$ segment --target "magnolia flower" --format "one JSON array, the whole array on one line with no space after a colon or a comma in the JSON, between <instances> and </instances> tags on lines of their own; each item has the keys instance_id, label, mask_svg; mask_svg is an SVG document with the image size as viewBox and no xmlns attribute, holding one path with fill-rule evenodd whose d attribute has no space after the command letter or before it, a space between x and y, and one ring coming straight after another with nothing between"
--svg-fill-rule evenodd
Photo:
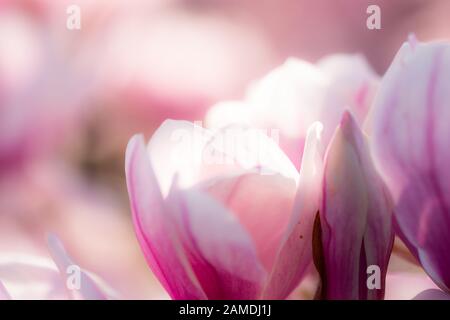
<instances>
[{"instance_id":1,"label":"magnolia flower","mask_svg":"<svg viewBox=\"0 0 450 320\"><path fill-rule=\"evenodd\" d=\"M299 174L289 160L267 136L248 130L211 132L184 121L167 121L154 133L147 147L142 136L135 136L129 142L126 153L126 178L137 236L150 267L173 299L229 299L286 298L303 277L312 259L311 241L313 220L318 204L319 184L322 164L318 149L321 124L315 123L309 131L303 157L302 168ZM257 153L262 151L267 152L264 156Z\"/></svg>"},{"instance_id":2,"label":"magnolia flower","mask_svg":"<svg viewBox=\"0 0 450 320\"><path fill-rule=\"evenodd\" d=\"M412 39L401 47L381 84L379 93L374 105L372 126L373 134L373 151L381 172L393 195L396 204L395 215L398 232L429 275L442 290L450 292L450 232L450 170L448 166L450 162L449 142L450 130L448 123L450 119L449 103L450 99L450 43L439 43L421 44Z\"/></svg>"},{"instance_id":3,"label":"magnolia flower","mask_svg":"<svg viewBox=\"0 0 450 320\"><path fill-rule=\"evenodd\" d=\"M55 235L50 235L48 239L49 248L53 261L46 258L28 255L10 254L2 253L0 256L0 300L5 299L102 299L115 297L116 293L111 289L97 276L82 269L68 256L60 240Z\"/></svg>"},{"instance_id":4,"label":"magnolia flower","mask_svg":"<svg viewBox=\"0 0 450 320\"><path fill-rule=\"evenodd\" d=\"M313 122L320 121L324 125L323 140L323 146L327 145L344 111L349 108L361 125L364 121L378 84L378 77L368 64L363 56L338 54L325 57L314 64L299 59L291 58L257 82L253 83L247 91L244 101L228 102L221 102L211 108L206 117L206 126L214 128L238 124L261 128L278 128L280 132L280 145L297 167L300 162L307 129Z\"/></svg>"},{"instance_id":5,"label":"magnolia flower","mask_svg":"<svg viewBox=\"0 0 450 320\"><path fill-rule=\"evenodd\" d=\"M323 190L320 212L320 225L317 229L315 260L322 279L322 288L321 297L328 299L383 299L384 295L386 272L394 238L391 219L392 207L390 196L374 167L368 151L368 147L365 139L355 121L349 113L345 113L328 147L324 163ZM368 271L375 266L381 272L379 287L373 288L368 285Z\"/></svg>"}]
</instances>

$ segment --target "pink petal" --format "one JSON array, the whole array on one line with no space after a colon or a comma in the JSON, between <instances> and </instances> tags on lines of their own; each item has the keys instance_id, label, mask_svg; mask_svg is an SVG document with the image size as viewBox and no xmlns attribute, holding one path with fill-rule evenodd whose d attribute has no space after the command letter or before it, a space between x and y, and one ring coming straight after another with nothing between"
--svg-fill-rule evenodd
<instances>
[{"instance_id":1,"label":"pink petal","mask_svg":"<svg viewBox=\"0 0 450 320\"><path fill-rule=\"evenodd\" d=\"M355 117L356 121L360 125L364 123L378 86L378 76L363 55L355 54L334 54L321 59L316 63L321 71L325 73L330 80L329 86L325 95L324 104L320 119L327 126L332 130L336 127L345 108L349 109ZM333 120L329 124L326 120L331 118L330 113L334 114ZM330 134L334 133L331 130Z\"/></svg>"},{"instance_id":2,"label":"pink petal","mask_svg":"<svg viewBox=\"0 0 450 320\"><path fill-rule=\"evenodd\" d=\"M149 143L150 156L159 176L164 178L158 179L166 190L168 181L177 174L181 187L189 187L197 183L202 183L217 198L240 217L240 221L247 227L257 245L259 255L269 271L279 245L279 241L290 214L298 173L294 166L273 140L260 131L241 127L231 128L226 128L216 131L207 130L187 122L177 121L166 121L153 136ZM254 197L258 197L267 201L254 202L250 200ZM265 215L267 219L259 219L260 215ZM173 144L174 137L180 142Z\"/></svg>"},{"instance_id":3,"label":"pink petal","mask_svg":"<svg viewBox=\"0 0 450 320\"><path fill-rule=\"evenodd\" d=\"M450 154L448 146L450 110L448 103L450 96L448 88L450 84L450 45L446 43L414 44L405 43L401 48L381 84L379 94L373 108L373 149L377 164L397 203L396 220L400 229L399 233L413 249L427 272L442 289L450 290L450 252L447 248L450 244L450 237L448 230L450 223L450 171L448 167L450 160Z\"/></svg>"},{"instance_id":4,"label":"pink petal","mask_svg":"<svg viewBox=\"0 0 450 320\"><path fill-rule=\"evenodd\" d=\"M322 206L320 212L326 278L324 283L325 297L329 299L381 299L384 294L384 279L393 242L392 220L391 216L392 206L389 195L377 174L371 161L363 135L349 113L345 113L327 151L325 162ZM382 274L382 288L369 290L366 285L367 274L365 269L370 265L376 265L380 267Z\"/></svg>"},{"instance_id":5,"label":"pink petal","mask_svg":"<svg viewBox=\"0 0 450 320\"><path fill-rule=\"evenodd\" d=\"M226 160L238 167L241 171L252 172L256 172L263 175L272 175L277 174L290 179L298 180L298 171L290 160L280 148L278 144L279 138L277 130L270 130L266 131L259 129L237 126L231 126L226 128L223 128L216 132L205 147L206 152L213 150L224 155ZM223 175L226 171L231 171L227 167L226 170L216 172Z\"/></svg>"},{"instance_id":6,"label":"pink petal","mask_svg":"<svg viewBox=\"0 0 450 320\"><path fill-rule=\"evenodd\" d=\"M314 123L309 129L304 152L295 202L289 224L285 231L284 238L278 250L277 258L271 274L271 277L266 288L266 298L270 299L275 298L282 299L288 296L291 291L296 287L304 275L307 268L312 262L312 234L314 219L319 207L319 203L322 172L322 162L321 153L319 145L322 126L320 123Z\"/></svg>"},{"instance_id":7,"label":"pink petal","mask_svg":"<svg viewBox=\"0 0 450 320\"><path fill-rule=\"evenodd\" d=\"M74 299L100 300L107 299L107 297L97 283L84 271L80 269L80 289L70 289L67 285L70 279L69 277L76 274L69 272L71 266L79 267L67 254L61 241L56 236L52 234L48 236L48 244L50 252L57 267L63 280L66 285L66 289L70 297Z\"/></svg>"},{"instance_id":8,"label":"pink petal","mask_svg":"<svg viewBox=\"0 0 450 320\"><path fill-rule=\"evenodd\" d=\"M332 55L324 58L314 65L306 61L291 58L250 87L246 95L247 112L237 120L246 119L251 120L253 126L264 128L277 128L281 129L280 140L283 149L297 166L302 156L303 146L308 128L314 121L319 121L324 124L323 140L326 146L331 138L344 110L348 108L357 116L357 120L361 123L365 120L366 115L377 87L378 77L364 58L358 55Z\"/></svg>"},{"instance_id":9,"label":"pink petal","mask_svg":"<svg viewBox=\"0 0 450 320\"><path fill-rule=\"evenodd\" d=\"M21 254L14 254L2 253L0 260L0 277L3 283L8 289L8 294L15 299L66 299L68 298L65 286L58 271L53 262L49 259L40 257Z\"/></svg>"},{"instance_id":10,"label":"pink petal","mask_svg":"<svg viewBox=\"0 0 450 320\"><path fill-rule=\"evenodd\" d=\"M166 206L162 197L159 185L156 179L142 136L134 136L129 142L126 153L126 177L135 228L139 242L150 267L163 286L174 299L204 299L206 296L193 272L170 217L166 211Z\"/></svg>"},{"instance_id":11,"label":"pink petal","mask_svg":"<svg viewBox=\"0 0 450 320\"><path fill-rule=\"evenodd\" d=\"M220 102L210 107L205 117L205 123L208 128L222 128L239 125L240 126L251 126L251 115L249 105L242 101L223 101L225 102Z\"/></svg>"},{"instance_id":12,"label":"pink petal","mask_svg":"<svg viewBox=\"0 0 450 320\"><path fill-rule=\"evenodd\" d=\"M260 259L268 272L271 270L279 247L291 215L295 192L296 185L294 180L283 177L279 175L263 175L250 173L229 178L217 180L208 187L208 192L226 206L230 211L234 213L240 222L251 236L255 244Z\"/></svg>"},{"instance_id":13,"label":"pink petal","mask_svg":"<svg viewBox=\"0 0 450 320\"><path fill-rule=\"evenodd\" d=\"M221 128L217 130L209 130L192 123L184 121L166 120L153 135L148 145L152 164L163 194L167 195L175 173L178 177L179 185L185 188L206 180L226 175L233 175L250 170L265 173L279 173L289 178L298 179L298 174L295 167L277 145L275 141L259 130L246 128L241 126Z\"/></svg>"},{"instance_id":14,"label":"pink petal","mask_svg":"<svg viewBox=\"0 0 450 320\"><path fill-rule=\"evenodd\" d=\"M11 300L11 297L8 292L0 280L0 300Z\"/></svg>"},{"instance_id":15,"label":"pink petal","mask_svg":"<svg viewBox=\"0 0 450 320\"><path fill-rule=\"evenodd\" d=\"M155 168L154 172L161 188L163 196L167 195L170 189L174 176L177 175L180 186L187 187L191 186L199 182L201 173L203 157L203 151L205 146L212 135L212 133L193 123L186 121L165 120L152 136L148 144L148 150L153 168Z\"/></svg>"},{"instance_id":16,"label":"pink petal","mask_svg":"<svg viewBox=\"0 0 450 320\"><path fill-rule=\"evenodd\" d=\"M168 201L178 225L184 247L194 271L206 294L209 299L255 299L259 297L266 277L266 273L259 260L252 239L236 217L210 196L196 189L181 191L174 185L169 196Z\"/></svg>"}]
</instances>

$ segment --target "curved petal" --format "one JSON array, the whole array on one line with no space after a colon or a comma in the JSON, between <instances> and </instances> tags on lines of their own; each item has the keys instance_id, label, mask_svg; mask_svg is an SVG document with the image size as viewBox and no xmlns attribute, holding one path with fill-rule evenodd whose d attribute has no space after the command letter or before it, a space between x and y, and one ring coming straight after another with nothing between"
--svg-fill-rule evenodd
<instances>
[{"instance_id":1,"label":"curved petal","mask_svg":"<svg viewBox=\"0 0 450 320\"><path fill-rule=\"evenodd\" d=\"M269 137L261 130L238 126L223 127L218 130L209 130L195 124L185 121L166 120L155 132L149 142L148 147L152 164L163 194L167 195L174 177L176 174L180 186L186 188L203 181L220 176L233 175L246 171L255 171L265 174L272 174L279 173L287 177L297 179L298 173L295 167L277 145L277 141Z\"/></svg>"},{"instance_id":2,"label":"curved petal","mask_svg":"<svg viewBox=\"0 0 450 320\"><path fill-rule=\"evenodd\" d=\"M323 166L319 144L323 126L319 123L314 123L308 130L307 136L295 201L289 224L285 231L284 238L279 247L277 257L272 270L269 282L266 288L265 297L269 299L282 299L288 296L293 289L298 285L308 267L312 261L312 234L315 215L319 208L320 191Z\"/></svg>"},{"instance_id":3,"label":"curved petal","mask_svg":"<svg viewBox=\"0 0 450 320\"><path fill-rule=\"evenodd\" d=\"M251 125L252 121L251 120L250 108L245 102L239 101L226 101L224 102L220 102L210 107L205 117L205 125L209 128L221 128L238 125L246 127Z\"/></svg>"},{"instance_id":4,"label":"curved petal","mask_svg":"<svg viewBox=\"0 0 450 320\"><path fill-rule=\"evenodd\" d=\"M147 146L153 168L155 168L154 174L158 180L163 196L167 195L170 189L174 176L177 175L180 186L187 187L191 186L199 181L203 162L203 150L206 144L212 135L212 133L202 127L187 121L165 120L152 136Z\"/></svg>"},{"instance_id":5,"label":"curved petal","mask_svg":"<svg viewBox=\"0 0 450 320\"><path fill-rule=\"evenodd\" d=\"M48 244L50 252L64 282L66 285L66 289L70 297L74 299L101 300L107 299L107 296L95 281L68 256L62 243L55 235L50 234L48 237ZM67 285L71 282L71 277L76 276L75 272L79 272L79 288L71 288Z\"/></svg>"},{"instance_id":6,"label":"curved petal","mask_svg":"<svg viewBox=\"0 0 450 320\"><path fill-rule=\"evenodd\" d=\"M335 128L340 118L341 113L347 108L353 113L358 124L363 124L368 113L378 87L378 76L363 55L357 54L334 54L320 59L317 63L318 68L327 75L330 80L330 85L326 94L325 108L322 112L320 119L326 119L330 117L330 112L338 112L334 118L334 122L330 128ZM324 126L330 125L324 122Z\"/></svg>"},{"instance_id":7,"label":"curved petal","mask_svg":"<svg viewBox=\"0 0 450 320\"><path fill-rule=\"evenodd\" d=\"M378 77L361 55L329 55L314 64L302 60L290 58L285 63L251 86L247 93L246 102L249 106L248 117L252 121L252 125L262 128L277 128L281 130L280 138L283 148L296 165L302 157L303 145L306 138L308 128L314 121L320 121L324 126L322 141L327 145L331 138L343 112L348 108L356 115L358 122L362 124L365 119L378 85Z\"/></svg>"},{"instance_id":8,"label":"curved petal","mask_svg":"<svg viewBox=\"0 0 450 320\"><path fill-rule=\"evenodd\" d=\"M0 280L0 300L11 300L11 297L8 292Z\"/></svg>"},{"instance_id":9,"label":"curved petal","mask_svg":"<svg viewBox=\"0 0 450 320\"><path fill-rule=\"evenodd\" d=\"M15 254L3 253L0 256L0 278L2 282L8 289L8 294L15 299L68 299L64 284L58 271L51 259L35 256L13 253Z\"/></svg>"},{"instance_id":10,"label":"curved petal","mask_svg":"<svg viewBox=\"0 0 450 320\"><path fill-rule=\"evenodd\" d=\"M279 133L277 129L269 130L264 130L247 127L227 127L219 131L209 143L209 145L213 145L215 149L221 152L234 163L247 172L251 171L256 172L262 175L280 175L284 177L298 181L298 172L295 166L286 155L279 147Z\"/></svg>"},{"instance_id":11,"label":"curved petal","mask_svg":"<svg viewBox=\"0 0 450 320\"><path fill-rule=\"evenodd\" d=\"M324 100L324 94L330 82L326 74L314 65L304 60L289 58L280 66L275 69L251 86L247 92L246 99L251 110L253 125L265 128L280 128L286 136L298 138L306 136L306 132L310 124L318 120Z\"/></svg>"},{"instance_id":12,"label":"curved petal","mask_svg":"<svg viewBox=\"0 0 450 320\"><path fill-rule=\"evenodd\" d=\"M325 277L323 287L325 297L329 299L381 299L384 295L385 277L390 254L392 248L394 236L392 229L392 205L389 194L375 170L370 158L364 137L350 114L345 112L340 126L333 137L326 155L323 184L323 197L320 212L324 260L325 264ZM370 265L376 265L381 269L382 277L381 289L368 289L366 285L366 268Z\"/></svg>"},{"instance_id":13,"label":"curved petal","mask_svg":"<svg viewBox=\"0 0 450 320\"><path fill-rule=\"evenodd\" d=\"M441 288L450 291L450 253L447 248L450 244L450 237L448 231L450 224L450 171L447 165L450 161L449 142L450 130L448 124L450 117L450 108L448 108L450 79L450 43L415 44L405 43L399 51L382 82L373 110L373 148L377 163L397 203L396 218L401 234L406 242L415 247L416 254L427 272Z\"/></svg>"},{"instance_id":14,"label":"curved petal","mask_svg":"<svg viewBox=\"0 0 450 320\"><path fill-rule=\"evenodd\" d=\"M218 200L233 213L251 236L255 244L260 259L268 272L272 269L276 254L288 223L291 215L295 194L296 185L294 180L286 178L280 175L264 175L253 173L248 173L224 179L217 180L207 188L208 193Z\"/></svg>"},{"instance_id":15,"label":"curved petal","mask_svg":"<svg viewBox=\"0 0 450 320\"><path fill-rule=\"evenodd\" d=\"M189 260L197 277L209 299L255 299L259 297L266 277L266 273L257 256L255 247L251 238L235 216L214 199L200 190L192 189L182 191L174 184L167 200L174 218L178 223L181 238Z\"/></svg>"},{"instance_id":16,"label":"curved petal","mask_svg":"<svg viewBox=\"0 0 450 320\"><path fill-rule=\"evenodd\" d=\"M126 177L135 228L139 242L150 267L163 286L174 299L203 299L207 297L201 288L193 272L177 234L174 225L166 211L166 207L147 152L143 136L134 136L129 142L126 153Z\"/></svg>"}]
</instances>

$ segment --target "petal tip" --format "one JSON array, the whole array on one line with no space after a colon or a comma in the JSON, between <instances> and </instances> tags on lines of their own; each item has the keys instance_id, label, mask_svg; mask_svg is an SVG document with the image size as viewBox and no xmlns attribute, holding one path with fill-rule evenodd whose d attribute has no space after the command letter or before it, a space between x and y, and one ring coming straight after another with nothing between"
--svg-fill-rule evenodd
<instances>
[{"instance_id":1,"label":"petal tip","mask_svg":"<svg viewBox=\"0 0 450 320\"><path fill-rule=\"evenodd\" d=\"M312 136L312 135L318 140L320 140L323 132L324 127L322 123L319 121L315 121L317 122L312 123L308 129L307 134L307 136Z\"/></svg>"},{"instance_id":2,"label":"petal tip","mask_svg":"<svg viewBox=\"0 0 450 320\"><path fill-rule=\"evenodd\" d=\"M125 153L125 168L127 171L131 164L132 156L135 152L137 146L142 145L140 146L145 146L145 139L143 134L134 134L130 139L127 145Z\"/></svg>"},{"instance_id":3,"label":"petal tip","mask_svg":"<svg viewBox=\"0 0 450 320\"><path fill-rule=\"evenodd\" d=\"M415 32L414 34L413 32L408 35L408 43L413 50L415 49L419 41L418 40L415 34Z\"/></svg>"},{"instance_id":4,"label":"petal tip","mask_svg":"<svg viewBox=\"0 0 450 320\"><path fill-rule=\"evenodd\" d=\"M354 136L355 132L355 130L359 128L353 116L350 111L346 110L342 115L341 119L340 124L337 130L342 132L345 135L343 136L349 138Z\"/></svg>"}]
</instances>

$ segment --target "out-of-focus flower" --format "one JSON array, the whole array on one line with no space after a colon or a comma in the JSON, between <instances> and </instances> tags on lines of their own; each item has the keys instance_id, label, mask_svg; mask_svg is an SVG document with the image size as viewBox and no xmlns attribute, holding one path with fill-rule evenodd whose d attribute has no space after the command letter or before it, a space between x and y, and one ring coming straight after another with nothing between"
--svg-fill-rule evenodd
<instances>
[{"instance_id":1,"label":"out-of-focus flower","mask_svg":"<svg viewBox=\"0 0 450 320\"><path fill-rule=\"evenodd\" d=\"M95 273L120 292L122 299L168 299L167 295L148 269L134 234L133 226L130 219L126 193L121 200L110 189L91 184L64 165L56 161L46 164L36 163L19 174L4 175L0 181L0 233L2 237L0 244L0 252L11 252L25 256L44 256L48 251L44 235L50 231L62 236L66 248L71 252L71 256L81 265Z\"/></svg>"},{"instance_id":2,"label":"out-of-focus flower","mask_svg":"<svg viewBox=\"0 0 450 320\"><path fill-rule=\"evenodd\" d=\"M0 299L105 299L115 297L116 293L111 289L99 278L95 275L85 271L75 264L67 254L60 240L51 234L48 241L49 249L54 261L46 258L28 255L21 255L4 253L0 254Z\"/></svg>"},{"instance_id":3,"label":"out-of-focus flower","mask_svg":"<svg viewBox=\"0 0 450 320\"><path fill-rule=\"evenodd\" d=\"M389 193L374 168L365 139L352 116L346 112L343 116L342 120L331 141L326 154L324 166L322 204L320 210L320 228L317 227L317 256L315 253L315 261L322 279L322 288L321 297L327 299L383 299L385 290L385 278L394 238L392 223L392 204ZM368 288L368 266L378 266L380 281L378 288Z\"/></svg>"},{"instance_id":4,"label":"out-of-focus flower","mask_svg":"<svg viewBox=\"0 0 450 320\"><path fill-rule=\"evenodd\" d=\"M126 154L126 167L127 183L137 236L150 267L171 296L176 299L227 299L286 298L302 278L312 259L311 243L313 219L318 207L318 197L322 164L318 149L321 124L314 124L309 131L300 176L289 160L268 136L248 130L211 132L187 122L167 121L154 133L147 148L141 135L133 137L129 143ZM264 157L258 152L265 152Z\"/></svg>"},{"instance_id":5,"label":"out-of-focus flower","mask_svg":"<svg viewBox=\"0 0 450 320\"><path fill-rule=\"evenodd\" d=\"M450 235L448 231L450 226L450 170L448 166L450 159L449 145L450 129L448 125L450 118L449 102L450 98L450 45L446 43L419 44L412 38L410 42L403 44L383 80L373 108L372 123L373 149L377 164L396 202L395 216L399 234L430 276L442 290L450 292Z\"/></svg>"},{"instance_id":6,"label":"out-of-focus flower","mask_svg":"<svg viewBox=\"0 0 450 320\"><path fill-rule=\"evenodd\" d=\"M324 124L323 140L325 147L328 143L345 109L351 110L360 125L364 121L378 84L378 77L367 63L362 55L331 55L318 61L316 65L302 60L291 58L250 87L243 102L223 102L213 106L206 117L206 125L213 128L222 127L234 124L248 125L260 128L277 128L281 131L280 138L280 144L296 166L299 166L307 129L315 121L320 121Z\"/></svg>"},{"instance_id":7,"label":"out-of-focus flower","mask_svg":"<svg viewBox=\"0 0 450 320\"><path fill-rule=\"evenodd\" d=\"M63 139L79 118L80 104L87 91L88 84L82 81L87 79L74 65L73 61L68 62L68 57L61 55L62 45L52 37L45 25L41 25L24 12L12 6L0 11L0 165L0 174L39 156L48 156L57 144L62 143Z\"/></svg>"}]
</instances>

